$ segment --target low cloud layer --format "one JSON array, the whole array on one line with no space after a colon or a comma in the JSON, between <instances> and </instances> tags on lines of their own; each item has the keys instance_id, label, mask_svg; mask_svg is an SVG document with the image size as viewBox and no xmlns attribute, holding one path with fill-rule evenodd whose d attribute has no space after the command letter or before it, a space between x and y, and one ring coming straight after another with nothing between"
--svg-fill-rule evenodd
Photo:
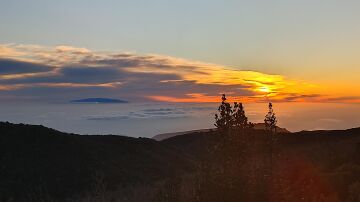
<instances>
[{"instance_id":1,"label":"low cloud layer","mask_svg":"<svg viewBox=\"0 0 360 202\"><path fill-rule=\"evenodd\" d=\"M290 80L280 75L273 75L252 71L245 71L223 66L153 54L143 55L132 53L98 52L86 49L67 46L47 47L32 45L4 44L0 48L0 98L9 100L14 99L64 101L89 97L107 97L125 99L131 101L146 101L191 102L209 102L218 101L220 93L226 93L234 100L263 102L261 101L323 101L327 97L316 92L316 86L302 81Z\"/></svg>"},{"instance_id":2,"label":"low cloud layer","mask_svg":"<svg viewBox=\"0 0 360 202\"><path fill-rule=\"evenodd\" d=\"M102 115L102 116L97 115L85 117L86 120L107 121L112 121L130 119L172 119L185 118L189 116L191 112L184 110L181 108L159 108L155 109L144 109L140 111L134 112L129 112L124 114Z\"/></svg>"}]
</instances>

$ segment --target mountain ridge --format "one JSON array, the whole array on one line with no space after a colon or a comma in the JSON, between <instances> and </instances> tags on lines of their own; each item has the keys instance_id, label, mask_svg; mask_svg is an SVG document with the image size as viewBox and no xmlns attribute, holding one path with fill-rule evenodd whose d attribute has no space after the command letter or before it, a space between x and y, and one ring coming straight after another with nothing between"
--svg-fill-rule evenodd
<instances>
[{"instance_id":1,"label":"mountain ridge","mask_svg":"<svg viewBox=\"0 0 360 202\"><path fill-rule=\"evenodd\" d=\"M209 132L214 131L217 129L215 128L210 128L208 129L200 129L185 131L173 132L167 133L163 133L156 135L151 138L152 139L159 141L160 141L177 136L182 135L184 135L194 133ZM264 123L255 123L254 125L254 129L257 130L265 130L266 128L266 127ZM292 133L285 128L282 128L277 126L277 132L282 133Z\"/></svg>"}]
</instances>

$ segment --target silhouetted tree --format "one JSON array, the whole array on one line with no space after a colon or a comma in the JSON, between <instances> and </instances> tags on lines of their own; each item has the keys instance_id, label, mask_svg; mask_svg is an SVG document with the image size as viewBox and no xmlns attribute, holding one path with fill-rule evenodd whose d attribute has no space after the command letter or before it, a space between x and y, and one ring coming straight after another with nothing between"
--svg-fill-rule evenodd
<instances>
[{"instance_id":1,"label":"silhouetted tree","mask_svg":"<svg viewBox=\"0 0 360 202\"><path fill-rule=\"evenodd\" d=\"M275 147L277 139L276 130L277 119L273 110L273 106L272 103L269 103L268 109L269 108L268 112L264 119L266 130L269 131L268 142L268 149L269 149L267 153L268 157L269 164L269 168L268 172L270 173L266 174L269 176L269 183L273 184L274 180L275 180L274 175L274 163L276 155L275 154Z\"/></svg>"},{"instance_id":2,"label":"silhouetted tree","mask_svg":"<svg viewBox=\"0 0 360 202\"><path fill-rule=\"evenodd\" d=\"M225 94L223 94L221 99L222 99L221 105L218 108L219 114L215 114L215 121L216 121L214 125L219 129L222 130L227 130L231 128L233 124L233 119L232 115L233 111L231 106L227 101L226 103L226 98Z\"/></svg>"},{"instance_id":3,"label":"silhouetted tree","mask_svg":"<svg viewBox=\"0 0 360 202\"><path fill-rule=\"evenodd\" d=\"M248 119L245 114L244 108L242 103L240 103L234 102L233 112L233 116L234 126L236 129L241 129L248 128L249 126Z\"/></svg>"},{"instance_id":4,"label":"silhouetted tree","mask_svg":"<svg viewBox=\"0 0 360 202\"><path fill-rule=\"evenodd\" d=\"M264 120L266 129L272 132L272 133L276 133L276 129L277 119L273 110L273 106L272 103L269 103L269 110Z\"/></svg>"}]
</instances>

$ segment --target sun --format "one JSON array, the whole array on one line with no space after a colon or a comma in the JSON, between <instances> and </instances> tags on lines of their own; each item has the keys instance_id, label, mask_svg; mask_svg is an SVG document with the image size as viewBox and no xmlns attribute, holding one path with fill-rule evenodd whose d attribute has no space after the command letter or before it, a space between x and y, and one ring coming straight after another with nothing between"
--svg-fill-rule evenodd
<instances>
[{"instance_id":1,"label":"sun","mask_svg":"<svg viewBox=\"0 0 360 202\"><path fill-rule=\"evenodd\" d=\"M271 89L267 86L262 86L257 89L257 90L261 92L268 93L272 92L271 91Z\"/></svg>"}]
</instances>

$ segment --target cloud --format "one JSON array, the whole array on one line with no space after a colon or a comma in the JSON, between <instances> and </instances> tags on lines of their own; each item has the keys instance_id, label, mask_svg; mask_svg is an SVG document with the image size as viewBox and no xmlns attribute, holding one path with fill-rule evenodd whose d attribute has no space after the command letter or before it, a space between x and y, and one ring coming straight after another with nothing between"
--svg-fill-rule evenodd
<instances>
[{"instance_id":1,"label":"cloud","mask_svg":"<svg viewBox=\"0 0 360 202\"><path fill-rule=\"evenodd\" d=\"M175 119L184 118L188 117L191 112L187 111L187 113L184 109L180 108L154 108L150 109L146 109L135 112L134 111L127 113L123 114L103 115L97 115L89 116L85 117L86 120L105 121L112 121L130 119Z\"/></svg>"},{"instance_id":2,"label":"cloud","mask_svg":"<svg viewBox=\"0 0 360 202\"><path fill-rule=\"evenodd\" d=\"M297 101L318 100L322 99L322 95L316 93L316 86L303 81L292 80L280 75L274 75L253 71L243 71L235 68L155 54L142 55L134 53L98 52L83 48L68 46L45 47L34 45L10 44L2 44L0 48L0 97L7 98L22 98L33 99L70 100L87 97L111 97L136 101L152 100L174 102L211 102L218 101L220 92L231 95L232 100L262 102L271 100L278 101Z\"/></svg>"},{"instance_id":3,"label":"cloud","mask_svg":"<svg viewBox=\"0 0 360 202\"><path fill-rule=\"evenodd\" d=\"M9 59L1 59L0 57L0 75L18 74L23 73L35 73L51 71L53 68L49 66L41 64L30 63L26 62L17 61Z\"/></svg>"},{"instance_id":4,"label":"cloud","mask_svg":"<svg viewBox=\"0 0 360 202\"><path fill-rule=\"evenodd\" d=\"M360 102L360 96L340 96L338 97L330 97L326 98L326 101L329 102Z\"/></svg>"},{"instance_id":5,"label":"cloud","mask_svg":"<svg viewBox=\"0 0 360 202\"><path fill-rule=\"evenodd\" d=\"M18 57L23 55L23 53L19 52L14 49L8 46L12 46L8 44L9 45L1 45L0 48L0 57L10 58L14 57Z\"/></svg>"}]
</instances>

